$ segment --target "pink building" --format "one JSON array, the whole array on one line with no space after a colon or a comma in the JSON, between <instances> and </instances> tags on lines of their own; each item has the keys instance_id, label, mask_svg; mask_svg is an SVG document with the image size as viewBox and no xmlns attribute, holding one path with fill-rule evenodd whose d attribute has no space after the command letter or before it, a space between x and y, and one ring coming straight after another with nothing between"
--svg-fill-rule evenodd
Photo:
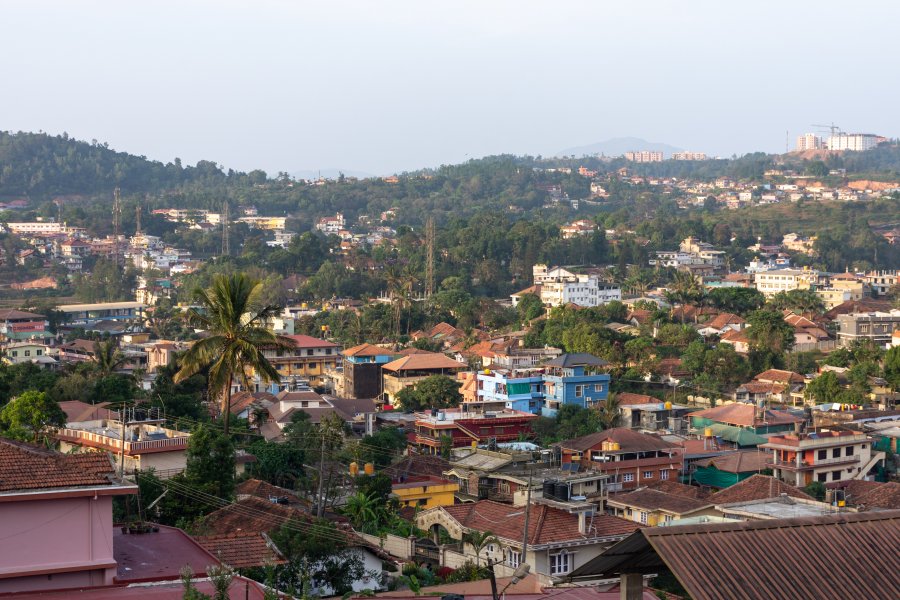
<instances>
[{"instance_id":1,"label":"pink building","mask_svg":"<svg viewBox=\"0 0 900 600\"><path fill-rule=\"evenodd\" d=\"M116 575L116 562L113 555L112 497L116 495L136 493L138 487L115 480L113 464L106 453L66 455L28 444L0 438L0 593L77 588L81 587L111 585Z\"/></svg>"}]
</instances>

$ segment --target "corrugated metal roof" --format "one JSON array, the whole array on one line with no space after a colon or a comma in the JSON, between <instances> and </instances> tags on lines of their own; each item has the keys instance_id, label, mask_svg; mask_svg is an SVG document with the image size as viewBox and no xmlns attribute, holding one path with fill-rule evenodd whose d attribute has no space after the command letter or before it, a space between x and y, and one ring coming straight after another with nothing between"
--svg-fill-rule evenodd
<instances>
[{"instance_id":1,"label":"corrugated metal roof","mask_svg":"<svg viewBox=\"0 0 900 600\"><path fill-rule=\"evenodd\" d=\"M895 551L900 545L900 510L870 513L844 513L820 517L723 524L688 525L640 530L573 572L572 578L612 576L624 573L653 573L664 567L668 568L694 600L775 600L784 598L817 600L823 598L900 598L900 553Z\"/></svg>"}]
</instances>

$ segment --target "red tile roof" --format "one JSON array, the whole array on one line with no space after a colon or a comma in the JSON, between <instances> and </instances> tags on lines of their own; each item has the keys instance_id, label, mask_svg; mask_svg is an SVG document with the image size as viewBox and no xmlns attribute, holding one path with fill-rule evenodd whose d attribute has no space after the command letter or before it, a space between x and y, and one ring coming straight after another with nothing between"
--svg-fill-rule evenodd
<instances>
[{"instance_id":1,"label":"red tile roof","mask_svg":"<svg viewBox=\"0 0 900 600\"><path fill-rule=\"evenodd\" d=\"M729 313L723 313L718 315L705 325L705 327L721 330L729 325L742 325L746 323L744 319L737 315Z\"/></svg>"},{"instance_id":2,"label":"red tile roof","mask_svg":"<svg viewBox=\"0 0 900 600\"><path fill-rule=\"evenodd\" d=\"M797 488L770 476L756 474L736 484L720 491L709 497L710 502L717 505L776 498L783 494L791 497L812 500L813 498Z\"/></svg>"},{"instance_id":3,"label":"red tile roof","mask_svg":"<svg viewBox=\"0 0 900 600\"><path fill-rule=\"evenodd\" d=\"M659 399L652 396L641 394L626 392L620 392L615 394L615 398L619 403L621 405L633 405L637 404L660 403Z\"/></svg>"},{"instance_id":4,"label":"red tile roof","mask_svg":"<svg viewBox=\"0 0 900 600\"><path fill-rule=\"evenodd\" d=\"M557 445L565 449L583 452L593 449L599 449L602 443L607 440L618 443L622 452L665 450L675 448L674 444L667 442L656 436L642 433L626 428L616 428L590 434L577 438L560 442Z\"/></svg>"},{"instance_id":5,"label":"red tile roof","mask_svg":"<svg viewBox=\"0 0 900 600\"><path fill-rule=\"evenodd\" d=\"M208 536L198 536L194 539L208 552L217 558L220 562L234 569L254 567L262 567L268 564L285 564L285 560L274 548L264 534L258 533L238 534L231 534Z\"/></svg>"},{"instance_id":6,"label":"red tile roof","mask_svg":"<svg viewBox=\"0 0 900 600\"><path fill-rule=\"evenodd\" d=\"M894 482L883 483L863 494L853 499L853 504L858 508L863 510L882 509L900 509L900 483Z\"/></svg>"},{"instance_id":7,"label":"red tile roof","mask_svg":"<svg viewBox=\"0 0 900 600\"><path fill-rule=\"evenodd\" d=\"M531 507L529 522L528 541L529 545L557 545L588 540L615 537L624 537L639 528L639 524L605 514L598 514L593 517L591 530L585 534L580 533L578 527L578 516L550 506L536 504ZM435 509L444 511L464 528L473 531L490 532L500 538L520 543L523 535L525 512L523 508L486 500L477 502L443 507Z\"/></svg>"},{"instance_id":8,"label":"red tile roof","mask_svg":"<svg viewBox=\"0 0 900 600\"><path fill-rule=\"evenodd\" d=\"M115 471L109 455L105 452L94 452L68 455L42 448L31 444L0 438L0 492L18 492L32 490L92 486L110 486Z\"/></svg>"},{"instance_id":9,"label":"red tile roof","mask_svg":"<svg viewBox=\"0 0 900 600\"><path fill-rule=\"evenodd\" d=\"M647 488L642 488L631 492L612 494L609 498L609 504L634 507L652 511L659 510L681 515L694 512L710 506L710 502L698 499L667 493L659 490Z\"/></svg>"},{"instance_id":10,"label":"red tile roof","mask_svg":"<svg viewBox=\"0 0 900 600\"><path fill-rule=\"evenodd\" d=\"M179 578L182 567L189 565L198 576L203 577L207 568L216 565L218 561L194 540L183 531L174 527L158 526L159 531L140 534L124 534L118 529L113 529L113 555L117 565L116 581L122 583L173 580Z\"/></svg>"},{"instance_id":11,"label":"red tile roof","mask_svg":"<svg viewBox=\"0 0 900 600\"><path fill-rule=\"evenodd\" d=\"M296 348L333 348L339 345L324 339L315 338L311 336L303 335L285 335L284 337L294 342Z\"/></svg>"},{"instance_id":12,"label":"red tile roof","mask_svg":"<svg viewBox=\"0 0 900 600\"><path fill-rule=\"evenodd\" d=\"M791 371L775 369L769 369L755 376L754 379L758 381L769 381L785 383L803 383L805 380L804 376Z\"/></svg>"},{"instance_id":13,"label":"red tile roof","mask_svg":"<svg viewBox=\"0 0 900 600\"><path fill-rule=\"evenodd\" d=\"M803 422L804 418L792 416L789 412L766 409L763 414L757 415L757 406L747 403L736 402L692 413L690 417L700 417L721 423L745 427L753 427L767 425L778 425L791 424Z\"/></svg>"},{"instance_id":14,"label":"red tile roof","mask_svg":"<svg viewBox=\"0 0 900 600\"><path fill-rule=\"evenodd\" d=\"M743 473L755 471L760 471L767 468L772 462L772 457L770 453L753 450L744 450L732 452L718 456L695 461L694 464L700 467L713 467L721 471L732 473Z\"/></svg>"},{"instance_id":15,"label":"red tile roof","mask_svg":"<svg viewBox=\"0 0 900 600\"><path fill-rule=\"evenodd\" d=\"M438 353L421 353L405 356L390 362L384 365L383 369L387 371L395 372L407 370L430 370L453 369L462 369L467 367L467 365L449 358L442 354Z\"/></svg>"},{"instance_id":16,"label":"red tile roof","mask_svg":"<svg viewBox=\"0 0 900 600\"><path fill-rule=\"evenodd\" d=\"M102 420L107 419L114 418L117 414L104 407L109 406L109 402L105 402L97 404L90 404L76 400L71 401L62 401L58 403L60 407L66 414L66 421L69 423L76 422Z\"/></svg>"},{"instance_id":17,"label":"red tile roof","mask_svg":"<svg viewBox=\"0 0 900 600\"><path fill-rule=\"evenodd\" d=\"M688 485L669 480L661 480L648 486L648 488L674 495L690 498L699 499L705 498L708 494L701 488L697 486Z\"/></svg>"},{"instance_id":18,"label":"red tile roof","mask_svg":"<svg viewBox=\"0 0 900 600\"><path fill-rule=\"evenodd\" d=\"M341 355L354 357L357 356L363 357L374 356L392 355L397 354L391 350L368 343L364 343L350 348L343 351Z\"/></svg>"}]
</instances>

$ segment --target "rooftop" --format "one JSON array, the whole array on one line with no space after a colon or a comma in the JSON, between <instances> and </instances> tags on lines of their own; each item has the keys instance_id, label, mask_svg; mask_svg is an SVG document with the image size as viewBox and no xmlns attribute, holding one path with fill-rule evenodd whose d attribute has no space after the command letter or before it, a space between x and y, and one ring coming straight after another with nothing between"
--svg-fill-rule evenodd
<instances>
[{"instance_id":1,"label":"rooftop","mask_svg":"<svg viewBox=\"0 0 900 600\"><path fill-rule=\"evenodd\" d=\"M293 342L296 348L333 348L339 345L327 340L317 338L310 336L297 334L299 335L287 335L283 336Z\"/></svg>"},{"instance_id":2,"label":"rooftop","mask_svg":"<svg viewBox=\"0 0 900 600\"><path fill-rule=\"evenodd\" d=\"M766 425L780 425L802 423L804 419L800 417L794 417L790 412L768 409L757 411L757 406L747 403L736 402L729 404L725 404L690 414L692 418L703 418L722 423L744 427L754 427Z\"/></svg>"},{"instance_id":3,"label":"rooftop","mask_svg":"<svg viewBox=\"0 0 900 600\"><path fill-rule=\"evenodd\" d=\"M640 508L652 511L659 510L675 514L688 514L710 506L710 503L703 500L668 493L659 490L648 488L642 488L631 492L614 494L609 497L608 504Z\"/></svg>"},{"instance_id":4,"label":"rooftop","mask_svg":"<svg viewBox=\"0 0 900 600\"><path fill-rule=\"evenodd\" d=\"M602 442L609 441L618 443L620 448L616 452L623 453L674 449L675 445L665 441L656 436L633 431L627 428L620 427L590 434L577 438L560 442L556 445L565 449L583 452L593 449L599 449Z\"/></svg>"},{"instance_id":5,"label":"rooftop","mask_svg":"<svg viewBox=\"0 0 900 600\"><path fill-rule=\"evenodd\" d=\"M181 568L188 564L196 574L204 574L207 567L216 565L219 561L181 530L173 527L159 526L159 531L141 534L124 534L118 529L113 530L113 552L117 567L116 579L119 583L168 580L178 580Z\"/></svg>"},{"instance_id":6,"label":"rooftop","mask_svg":"<svg viewBox=\"0 0 900 600\"><path fill-rule=\"evenodd\" d=\"M774 498L716 505L719 509L729 515L739 515L753 520L762 519L781 519L801 517L811 517L828 515L837 512L837 508L827 504L798 498L793 498L786 495Z\"/></svg>"},{"instance_id":7,"label":"rooftop","mask_svg":"<svg viewBox=\"0 0 900 600\"><path fill-rule=\"evenodd\" d=\"M770 476L759 474L755 474L740 482L716 493L708 498L711 503L718 505L766 499L777 498L784 494L790 497L812 500L813 498L797 488Z\"/></svg>"},{"instance_id":8,"label":"rooftop","mask_svg":"<svg viewBox=\"0 0 900 600\"><path fill-rule=\"evenodd\" d=\"M587 353L567 353L559 356L543 363L543 366L563 368L571 368L577 366L602 367L610 365L607 361Z\"/></svg>"},{"instance_id":9,"label":"rooftop","mask_svg":"<svg viewBox=\"0 0 900 600\"><path fill-rule=\"evenodd\" d=\"M383 370L394 372L404 371L427 370L462 369L467 367L466 363L459 362L439 353L418 353L404 356L388 363L383 366Z\"/></svg>"}]
</instances>

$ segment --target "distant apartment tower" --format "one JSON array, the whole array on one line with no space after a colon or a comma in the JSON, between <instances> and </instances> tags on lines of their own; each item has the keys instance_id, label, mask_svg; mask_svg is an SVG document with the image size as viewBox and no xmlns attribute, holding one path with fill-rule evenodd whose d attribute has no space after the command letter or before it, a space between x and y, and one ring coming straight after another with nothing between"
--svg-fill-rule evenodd
<instances>
[{"instance_id":1,"label":"distant apartment tower","mask_svg":"<svg viewBox=\"0 0 900 600\"><path fill-rule=\"evenodd\" d=\"M674 152L672 155L672 160L694 161L707 160L707 154L700 152L696 152L685 151L681 152Z\"/></svg>"},{"instance_id":2,"label":"distant apartment tower","mask_svg":"<svg viewBox=\"0 0 900 600\"><path fill-rule=\"evenodd\" d=\"M829 137L827 145L829 150L864 151L876 147L884 138L873 134L853 133L841 133Z\"/></svg>"},{"instance_id":3,"label":"distant apartment tower","mask_svg":"<svg viewBox=\"0 0 900 600\"><path fill-rule=\"evenodd\" d=\"M645 163L648 162L663 162L663 153L660 151L632 151L624 153L626 160L633 162Z\"/></svg>"},{"instance_id":4,"label":"distant apartment tower","mask_svg":"<svg viewBox=\"0 0 900 600\"><path fill-rule=\"evenodd\" d=\"M797 137L796 150L800 151L824 149L824 144L822 138L812 133L807 133Z\"/></svg>"}]
</instances>

